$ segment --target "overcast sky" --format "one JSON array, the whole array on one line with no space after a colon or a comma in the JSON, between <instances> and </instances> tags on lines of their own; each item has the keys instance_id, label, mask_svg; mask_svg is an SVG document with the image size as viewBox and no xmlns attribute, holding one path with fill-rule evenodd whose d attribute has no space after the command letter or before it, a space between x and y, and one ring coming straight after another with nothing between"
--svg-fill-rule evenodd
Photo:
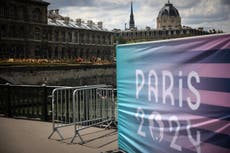
<instances>
[{"instance_id":1,"label":"overcast sky","mask_svg":"<svg viewBox=\"0 0 230 153\"><path fill-rule=\"evenodd\" d=\"M110 30L115 28L124 29L125 23L129 23L130 7L130 0L43 0L51 3L50 4L49 9L60 9L60 13L64 16L68 16L73 19L80 18L86 21L89 20L93 20L94 22L103 21L104 27ZM224 32L230 32L230 0L170 0L178 10L182 19L182 25L190 26L194 28L201 27L220 29L224 30ZM134 13L135 23L138 29L146 28L146 26L150 26L152 28L156 28L156 20L159 10L163 7L167 0L133 0L134 4Z\"/></svg>"}]
</instances>

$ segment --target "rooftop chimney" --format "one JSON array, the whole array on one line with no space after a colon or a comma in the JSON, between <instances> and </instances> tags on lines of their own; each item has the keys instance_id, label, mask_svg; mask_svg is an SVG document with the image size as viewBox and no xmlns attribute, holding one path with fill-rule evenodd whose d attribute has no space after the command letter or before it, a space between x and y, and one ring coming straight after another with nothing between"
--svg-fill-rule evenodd
<instances>
[{"instance_id":1,"label":"rooftop chimney","mask_svg":"<svg viewBox=\"0 0 230 153\"><path fill-rule=\"evenodd\" d=\"M52 15L54 10L49 10L49 14Z\"/></svg>"},{"instance_id":2,"label":"rooftop chimney","mask_svg":"<svg viewBox=\"0 0 230 153\"><path fill-rule=\"evenodd\" d=\"M70 18L68 17L64 17L64 22L65 24L69 24Z\"/></svg>"},{"instance_id":3,"label":"rooftop chimney","mask_svg":"<svg viewBox=\"0 0 230 153\"><path fill-rule=\"evenodd\" d=\"M93 25L93 21L92 20L88 20L87 23L87 27L88 25L91 29Z\"/></svg>"},{"instance_id":4,"label":"rooftop chimney","mask_svg":"<svg viewBox=\"0 0 230 153\"><path fill-rule=\"evenodd\" d=\"M56 18L52 18L52 22L55 23L56 23Z\"/></svg>"},{"instance_id":5,"label":"rooftop chimney","mask_svg":"<svg viewBox=\"0 0 230 153\"><path fill-rule=\"evenodd\" d=\"M76 20L76 24L77 26L81 26L81 19L79 18L77 19Z\"/></svg>"},{"instance_id":6,"label":"rooftop chimney","mask_svg":"<svg viewBox=\"0 0 230 153\"><path fill-rule=\"evenodd\" d=\"M103 22L99 21L101 22L98 22L98 28L103 29Z\"/></svg>"},{"instance_id":7,"label":"rooftop chimney","mask_svg":"<svg viewBox=\"0 0 230 153\"><path fill-rule=\"evenodd\" d=\"M59 15L59 9L56 9L55 12L55 14Z\"/></svg>"}]
</instances>

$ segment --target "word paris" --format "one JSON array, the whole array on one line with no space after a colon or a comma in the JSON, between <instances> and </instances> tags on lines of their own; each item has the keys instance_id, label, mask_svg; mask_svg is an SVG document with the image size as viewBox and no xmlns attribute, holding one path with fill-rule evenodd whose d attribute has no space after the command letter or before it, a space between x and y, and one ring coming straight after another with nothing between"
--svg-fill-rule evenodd
<instances>
[{"instance_id":1,"label":"word paris","mask_svg":"<svg viewBox=\"0 0 230 153\"><path fill-rule=\"evenodd\" d=\"M154 70L150 70L148 74L148 79L146 84L146 77L143 71L137 68L136 73L136 99L139 99L139 95L142 90L147 83L148 93L148 101L153 101L152 96L156 97L155 98L155 99L156 104L159 100L159 85L161 85L158 81L159 79L156 71ZM174 106L175 104L175 99L173 93L174 83L175 83L173 75L170 71L165 70L163 71L162 72L162 95L163 104L166 104L166 98L170 98L171 102L171 105ZM187 81L187 85L189 90L195 95L196 99L195 103L191 101L191 97L187 97L187 101L190 108L190 109L195 110L199 109L200 103L200 95L198 91L192 84L192 79L195 79L196 83L200 83L200 79L198 73L197 73L193 71L188 74ZM182 71L179 71L178 75L179 77L179 82L178 80L179 88L178 96L179 98L179 106L182 107L183 105L183 84ZM170 81L168 86L167 87L166 82Z\"/></svg>"},{"instance_id":2,"label":"word paris","mask_svg":"<svg viewBox=\"0 0 230 153\"><path fill-rule=\"evenodd\" d=\"M162 114L158 112L153 110L151 114L145 114L145 110L138 106L135 116L137 120L140 124L137 130L137 134L143 137L147 137L146 130L145 126L147 121L150 135L155 143L156 142L166 141L170 142L170 148L182 152L182 148L188 148L179 143L178 140L180 136L180 132L186 129L187 137L189 141L194 147L197 153L201 153L201 147L200 149L201 139L201 132L197 130L192 134L196 137L192 136L191 128L192 126L190 120L186 120L187 124L184 123L182 124L177 116L170 112L170 116ZM148 97L148 101L154 101L158 104L160 95L158 94L162 94L162 103L166 105L166 98L170 98L171 105L175 106L175 97L173 90L175 90L175 83L178 83L179 87L178 93L179 101L179 106L183 108L183 81L184 77L182 77L182 71L178 72L179 79L175 79L170 71L165 71L167 70L162 71L160 75L163 78L159 78L159 74L154 70L150 70L147 75L147 83L145 74L142 70L136 69L136 99L139 99L140 95L143 94L143 90L147 85ZM191 97L186 97L187 102L190 109L194 111L198 109L201 103L200 99L200 95L198 91L192 83L192 79L196 81L196 83L200 83L200 79L198 73L193 71L188 74L186 80L188 89L195 95L197 101L193 102L191 101ZM164 133L168 131L169 128L169 132L173 134L171 138ZM162 89L162 92L160 93L158 89ZM162 82L158 81L162 79ZM154 99L151 98L154 96ZM177 80L178 82L174 81Z\"/></svg>"}]
</instances>

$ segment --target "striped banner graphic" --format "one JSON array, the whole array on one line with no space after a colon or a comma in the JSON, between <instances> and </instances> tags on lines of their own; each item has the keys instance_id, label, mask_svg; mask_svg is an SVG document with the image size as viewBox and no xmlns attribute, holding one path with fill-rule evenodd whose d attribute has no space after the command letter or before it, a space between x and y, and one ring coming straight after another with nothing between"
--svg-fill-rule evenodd
<instances>
[{"instance_id":1,"label":"striped banner graphic","mask_svg":"<svg viewBox=\"0 0 230 153\"><path fill-rule=\"evenodd\" d=\"M230 52L230 34L220 34L216 35L212 35L161 41L123 45L117 46L117 77L118 99L118 144L120 149L126 152L133 153L139 152L154 153L229 153L230 151Z\"/></svg>"}]
</instances>

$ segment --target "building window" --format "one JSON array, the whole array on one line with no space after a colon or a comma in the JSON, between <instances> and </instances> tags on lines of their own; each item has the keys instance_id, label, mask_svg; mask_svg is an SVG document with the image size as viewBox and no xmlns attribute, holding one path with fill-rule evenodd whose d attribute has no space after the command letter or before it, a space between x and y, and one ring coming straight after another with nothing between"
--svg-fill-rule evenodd
<instances>
[{"instance_id":1,"label":"building window","mask_svg":"<svg viewBox=\"0 0 230 153\"><path fill-rule=\"evenodd\" d=\"M4 6L0 6L0 16L4 16Z\"/></svg>"},{"instance_id":2,"label":"building window","mask_svg":"<svg viewBox=\"0 0 230 153\"><path fill-rule=\"evenodd\" d=\"M58 42L59 40L59 31L57 30L56 29L55 34L54 38L55 36L55 41Z\"/></svg>"},{"instance_id":3,"label":"building window","mask_svg":"<svg viewBox=\"0 0 230 153\"><path fill-rule=\"evenodd\" d=\"M2 9L1 14L5 17L9 17L9 6L3 6Z\"/></svg>"},{"instance_id":4,"label":"building window","mask_svg":"<svg viewBox=\"0 0 230 153\"><path fill-rule=\"evenodd\" d=\"M41 21L41 14L42 14L40 9L38 8L37 8L33 10L32 15L32 19L35 21Z\"/></svg>"},{"instance_id":5,"label":"building window","mask_svg":"<svg viewBox=\"0 0 230 153\"><path fill-rule=\"evenodd\" d=\"M65 58L65 48L63 46L61 54L61 58Z\"/></svg>"},{"instance_id":6,"label":"building window","mask_svg":"<svg viewBox=\"0 0 230 153\"><path fill-rule=\"evenodd\" d=\"M65 32L63 30L62 35L62 41L65 42L66 40L65 36Z\"/></svg>"},{"instance_id":7,"label":"building window","mask_svg":"<svg viewBox=\"0 0 230 153\"><path fill-rule=\"evenodd\" d=\"M93 33L92 38L92 43L95 44L95 35Z\"/></svg>"},{"instance_id":8,"label":"building window","mask_svg":"<svg viewBox=\"0 0 230 153\"><path fill-rule=\"evenodd\" d=\"M21 32L18 33L20 38L24 38L24 30L25 32L24 26L21 26L19 30Z\"/></svg>"},{"instance_id":9,"label":"building window","mask_svg":"<svg viewBox=\"0 0 230 153\"><path fill-rule=\"evenodd\" d=\"M39 59L41 57L40 46L37 46L35 50L35 58Z\"/></svg>"},{"instance_id":10,"label":"building window","mask_svg":"<svg viewBox=\"0 0 230 153\"><path fill-rule=\"evenodd\" d=\"M48 40L51 41L52 41L52 31L48 31Z\"/></svg>"},{"instance_id":11,"label":"building window","mask_svg":"<svg viewBox=\"0 0 230 153\"><path fill-rule=\"evenodd\" d=\"M82 32L80 35L80 42L83 43L84 43L84 34Z\"/></svg>"},{"instance_id":12,"label":"building window","mask_svg":"<svg viewBox=\"0 0 230 153\"><path fill-rule=\"evenodd\" d=\"M101 42L100 37L101 36L97 35L98 44L102 43Z\"/></svg>"},{"instance_id":13,"label":"building window","mask_svg":"<svg viewBox=\"0 0 230 153\"><path fill-rule=\"evenodd\" d=\"M34 35L35 33L35 38L36 40L40 40L41 38L40 39L41 35L40 37L41 33L40 28L36 27L38 28L35 28Z\"/></svg>"},{"instance_id":14,"label":"building window","mask_svg":"<svg viewBox=\"0 0 230 153\"><path fill-rule=\"evenodd\" d=\"M107 43L106 42L105 36L102 37L103 44Z\"/></svg>"},{"instance_id":15,"label":"building window","mask_svg":"<svg viewBox=\"0 0 230 153\"><path fill-rule=\"evenodd\" d=\"M71 42L72 42L72 33L70 31L68 34L68 40L66 41Z\"/></svg>"},{"instance_id":16,"label":"building window","mask_svg":"<svg viewBox=\"0 0 230 153\"><path fill-rule=\"evenodd\" d=\"M7 33L6 28L5 24L4 26L3 24L1 27L1 37L6 37L7 34L5 33Z\"/></svg>"},{"instance_id":17,"label":"building window","mask_svg":"<svg viewBox=\"0 0 230 153\"><path fill-rule=\"evenodd\" d=\"M54 54L54 58L57 59L59 58L58 49L58 47L55 47Z\"/></svg>"},{"instance_id":18,"label":"building window","mask_svg":"<svg viewBox=\"0 0 230 153\"><path fill-rule=\"evenodd\" d=\"M75 42L78 43L78 34L79 33L75 32Z\"/></svg>"},{"instance_id":19,"label":"building window","mask_svg":"<svg viewBox=\"0 0 230 153\"><path fill-rule=\"evenodd\" d=\"M110 34L108 37L108 44L112 44Z\"/></svg>"},{"instance_id":20,"label":"building window","mask_svg":"<svg viewBox=\"0 0 230 153\"><path fill-rule=\"evenodd\" d=\"M86 49L85 58L88 59L89 59L89 49Z\"/></svg>"}]
</instances>

